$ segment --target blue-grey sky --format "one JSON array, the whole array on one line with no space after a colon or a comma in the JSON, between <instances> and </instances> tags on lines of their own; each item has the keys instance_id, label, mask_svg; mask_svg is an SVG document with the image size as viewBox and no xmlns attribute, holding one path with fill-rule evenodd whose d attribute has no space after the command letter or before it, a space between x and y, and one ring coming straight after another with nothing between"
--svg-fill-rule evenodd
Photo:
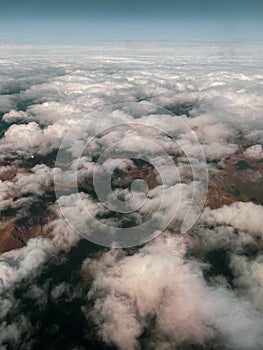
<instances>
[{"instance_id":1,"label":"blue-grey sky","mask_svg":"<svg viewBox=\"0 0 263 350\"><path fill-rule=\"evenodd\" d=\"M44 0L12 0L6 1L0 0L0 42L76 43L80 44L95 40L137 40L152 39L197 40L224 40L247 39L263 39L263 0L223 0L219 1L197 0L135 0L131 1L123 0Z\"/></svg>"}]
</instances>

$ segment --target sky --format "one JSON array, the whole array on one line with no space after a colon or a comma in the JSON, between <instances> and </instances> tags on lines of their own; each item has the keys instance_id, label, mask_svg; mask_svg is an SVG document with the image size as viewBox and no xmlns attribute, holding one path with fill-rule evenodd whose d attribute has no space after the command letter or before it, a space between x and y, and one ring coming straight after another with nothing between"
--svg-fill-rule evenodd
<instances>
[{"instance_id":1,"label":"sky","mask_svg":"<svg viewBox=\"0 0 263 350\"><path fill-rule=\"evenodd\" d=\"M27 0L22 1L16 0L5 1L0 0L0 42L45 43L56 43L81 44L96 40L226 40L249 39L261 39L263 31L263 2L259 0L222 1L194 0L186 0L182 1L172 0L136 0L132 1L120 0L100 0L96 1L86 0L59 0L55 2L50 0L43 1Z\"/></svg>"}]
</instances>

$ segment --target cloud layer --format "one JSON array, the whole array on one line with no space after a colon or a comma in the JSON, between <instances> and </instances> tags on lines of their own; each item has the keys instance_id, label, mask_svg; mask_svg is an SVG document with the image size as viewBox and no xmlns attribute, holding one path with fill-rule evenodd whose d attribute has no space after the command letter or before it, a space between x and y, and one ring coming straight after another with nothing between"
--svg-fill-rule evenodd
<instances>
[{"instance_id":1,"label":"cloud layer","mask_svg":"<svg viewBox=\"0 0 263 350\"><path fill-rule=\"evenodd\" d=\"M263 103L262 94L262 46L256 43L248 45L238 44L149 43L145 46L138 43L83 47L1 46L0 115L1 119L0 160L0 194L1 246L10 247L0 257L0 287L2 295L0 309L0 348L31 349L36 347L78 349L93 347L120 349L217 349L262 349L263 303L263 261L261 255L263 235L262 178ZM111 244L115 227L127 228L139 226L151 218L158 229L166 222L164 233L145 245L123 250L98 247L82 240L76 229L87 238L101 237ZM110 203L127 203L124 214L104 205L95 193L96 185L91 181L95 168L98 175L112 177ZM182 224L187 216L185 227L196 220L203 204L206 181L206 166L213 181L209 188L210 201L194 227L182 234ZM6 243L11 238L17 242L14 250ZM201 145L207 164L201 155L197 138ZM56 180L58 199L55 194L54 176ZM157 211L164 197L162 212ZM215 205L214 192L220 197ZM56 159L60 147L61 157ZM32 236L32 232L42 232Z\"/></svg>"}]
</instances>

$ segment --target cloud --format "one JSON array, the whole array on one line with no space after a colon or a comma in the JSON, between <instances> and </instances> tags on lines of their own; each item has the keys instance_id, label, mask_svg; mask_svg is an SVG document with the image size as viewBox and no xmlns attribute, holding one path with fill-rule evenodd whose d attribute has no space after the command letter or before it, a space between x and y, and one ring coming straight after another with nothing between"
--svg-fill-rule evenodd
<instances>
[{"instance_id":1,"label":"cloud","mask_svg":"<svg viewBox=\"0 0 263 350\"><path fill-rule=\"evenodd\" d=\"M8 95L0 95L0 112L5 112L9 111L12 107L13 105L11 97Z\"/></svg>"},{"instance_id":2,"label":"cloud","mask_svg":"<svg viewBox=\"0 0 263 350\"><path fill-rule=\"evenodd\" d=\"M7 143L16 144L20 146L22 148L26 149L29 147L36 147L41 141L42 136L42 132L37 123L33 122L30 123L25 125L11 125L9 129L7 130L5 134L6 140Z\"/></svg>"},{"instance_id":3,"label":"cloud","mask_svg":"<svg viewBox=\"0 0 263 350\"><path fill-rule=\"evenodd\" d=\"M1 290L0 315L0 347L24 348L31 349L45 340L48 347L87 348L97 346L112 346L119 349L170 349L196 346L219 349L256 350L262 348L262 261L261 257L263 212L262 205L249 202L238 202L215 209L206 208L195 227L185 235L179 232L191 204L187 223L196 220L203 202L206 179L203 170L206 165L194 137L199 140L208 163L210 174L219 175L227 157L241 156L257 165L257 176L260 181L262 153L262 80L259 44L221 44L151 43L151 47L134 43L127 45L101 45L85 47L53 47L10 46L0 48L2 56L0 72L5 78L0 84L1 121L4 134L0 141L0 218L2 227L19 220L23 223L37 203L42 203L44 218L50 212L50 222L41 225L42 236L30 239L25 247L0 255L0 286ZM100 249L82 240L75 227L90 238L100 236L111 245L114 228L141 224L152 217L159 226L171 217L181 196L180 206L175 218L162 236L142 246L126 250ZM107 199L134 200L128 206L139 210L123 215L111 211L95 196L91 181L95 168L99 174L113 175L112 190ZM138 174L147 176L149 192L143 185L137 187L132 182ZM54 175L61 186L58 200L52 197ZM79 196L73 191L76 169L81 190ZM56 154L61 145L63 158L56 164ZM100 163L98 157L116 143L115 149L105 154ZM154 172L146 160L151 160L158 169ZM83 281L80 274L81 265L83 274L88 277L88 283ZM164 203L161 213L157 210L163 197ZM124 127L119 124L132 122L137 124ZM231 59L225 53L234 49ZM65 326L70 318L71 329ZM28 307L28 299L35 307ZM78 334L71 320L80 330ZM52 343L55 334L59 340ZM57 311L50 316L53 307Z\"/></svg>"},{"instance_id":4,"label":"cloud","mask_svg":"<svg viewBox=\"0 0 263 350\"><path fill-rule=\"evenodd\" d=\"M247 148L244 153L243 153L245 157L257 160L261 160L263 157L263 152L262 145L257 144L259 145L254 145L250 147Z\"/></svg>"},{"instance_id":5,"label":"cloud","mask_svg":"<svg viewBox=\"0 0 263 350\"><path fill-rule=\"evenodd\" d=\"M214 223L230 225L235 228L240 230L244 230L262 236L263 232L262 226L263 214L263 206L259 205L250 202L248 203L236 202L229 206L224 206L218 209L213 210L206 208L203 214L203 219L210 223Z\"/></svg>"},{"instance_id":6,"label":"cloud","mask_svg":"<svg viewBox=\"0 0 263 350\"><path fill-rule=\"evenodd\" d=\"M20 119L25 119L29 116L23 111L17 111L13 109L3 115L3 120L7 122L12 122L16 121Z\"/></svg>"},{"instance_id":7,"label":"cloud","mask_svg":"<svg viewBox=\"0 0 263 350\"><path fill-rule=\"evenodd\" d=\"M208 344L212 341L219 344L223 342L225 347L235 349L260 348L262 339L261 328L263 319L251 302L245 299L236 297L234 293L221 286L209 287L203 279L201 264L184 258L185 248L183 239L178 238L168 239L158 239L140 250L136 254L129 256L112 251L106 254L98 261L89 259L84 264L84 269L88 269L94 279L91 290L88 295L94 302L92 315L99 329L99 333L107 343L116 345L120 349L139 349L139 337L147 328L150 333L147 349L160 348L168 341L167 348L171 349L184 343L193 344Z\"/></svg>"}]
</instances>

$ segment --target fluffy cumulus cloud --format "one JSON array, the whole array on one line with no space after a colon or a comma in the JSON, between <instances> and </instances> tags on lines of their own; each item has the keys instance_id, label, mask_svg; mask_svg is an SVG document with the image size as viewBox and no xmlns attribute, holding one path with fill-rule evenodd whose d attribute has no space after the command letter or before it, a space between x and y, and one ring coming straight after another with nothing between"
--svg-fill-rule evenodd
<instances>
[{"instance_id":1,"label":"fluffy cumulus cloud","mask_svg":"<svg viewBox=\"0 0 263 350\"><path fill-rule=\"evenodd\" d=\"M213 210L209 209L206 209L203 214L203 219L207 220L208 223L216 223L230 225L235 228L241 230L245 230L262 236L263 232L262 224L263 220L263 206L259 205L250 202L248 203L236 202L229 206L224 206L218 209Z\"/></svg>"},{"instance_id":2,"label":"fluffy cumulus cloud","mask_svg":"<svg viewBox=\"0 0 263 350\"><path fill-rule=\"evenodd\" d=\"M262 334L261 330L263 318L252 303L244 298L238 298L226 288L219 286L207 286L203 278L200 265L197 261L185 259L185 248L183 239L176 239L172 241L158 240L142 249L137 253L131 256L120 256L115 252L110 252L98 261L86 260L83 269L88 268L94 278L93 286L89 292L89 297L95 300L93 316L99 328L100 334L105 341L116 345L121 349L138 349L138 339L148 326L150 335L145 348L154 349L158 348L172 349L180 344L208 344L212 342L222 342L226 348L237 349L260 348L262 340Z\"/></svg>"},{"instance_id":3,"label":"fluffy cumulus cloud","mask_svg":"<svg viewBox=\"0 0 263 350\"><path fill-rule=\"evenodd\" d=\"M87 47L1 46L0 89L0 254L0 349L23 349L48 348L82 349L91 348L130 350L204 349L261 350L263 342L263 263L261 254L263 235L262 227L263 215L262 198L263 160L262 46L258 44L216 44L170 43L96 45ZM105 246L96 246L82 237ZM146 231L147 223L153 232ZM115 233L121 228L121 237Z\"/></svg>"}]
</instances>

